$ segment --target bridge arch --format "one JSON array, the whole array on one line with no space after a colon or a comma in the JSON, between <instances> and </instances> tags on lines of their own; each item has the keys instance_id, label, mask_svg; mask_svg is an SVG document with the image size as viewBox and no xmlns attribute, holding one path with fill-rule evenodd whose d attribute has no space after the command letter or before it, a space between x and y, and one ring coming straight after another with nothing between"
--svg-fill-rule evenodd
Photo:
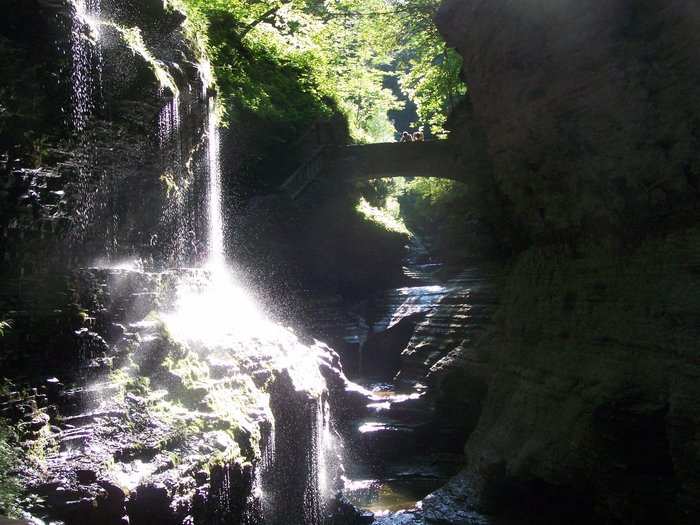
<instances>
[{"instance_id":1,"label":"bridge arch","mask_svg":"<svg viewBox=\"0 0 700 525\"><path fill-rule=\"evenodd\" d=\"M465 168L459 154L449 141L443 140L411 143L382 143L336 147L331 148L327 151L326 176L339 180L367 180L381 178L404 177L435 177L456 180L464 180Z\"/></svg>"},{"instance_id":2,"label":"bridge arch","mask_svg":"<svg viewBox=\"0 0 700 525\"><path fill-rule=\"evenodd\" d=\"M313 180L320 178L342 181L400 177L433 177L465 182L472 171L486 168L482 151L480 155L474 147L471 152L466 152L448 140L436 140L432 141L407 143L381 143L354 145L330 145L320 146L306 162L302 165L282 184L281 189L295 198L300 195Z\"/></svg>"}]
</instances>

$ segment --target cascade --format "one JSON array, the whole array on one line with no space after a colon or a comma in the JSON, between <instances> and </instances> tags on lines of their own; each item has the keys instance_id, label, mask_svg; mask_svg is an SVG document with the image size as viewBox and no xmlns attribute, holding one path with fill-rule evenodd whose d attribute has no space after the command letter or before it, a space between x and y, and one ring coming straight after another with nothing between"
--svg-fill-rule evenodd
<instances>
[{"instance_id":1,"label":"cascade","mask_svg":"<svg viewBox=\"0 0 700 525\"><path fill-rule=\"evenodd\" d=\"M183 161L182 105L186 116L189 109L179 92L173 93L161 86L159 90L159 99L163 101L158 117L157 135L162 173L160 177L166 188L166 198L161 217L162 230L170 230L168 238L164 239L164 248L170 265L179 267L187 265L196 254L197 250L191 218L189 214L188 203L193 200L193 184L194 174L190 173L189 164Z\"/></svg>"},{"instance_id":2,"label":"cascade","mask_svg":"<svg viewBox=\"0 0 700 525\"><path fill-rule=\"evenodd\" d=\"M95 100L101 85L101 57L100 50L97 44L99 37L99 25L97 21L100 15L101 7L100 0L73 0L75 13L71 30L71 53L72 57L71 84L71 123L76 132L83 132L95 108Z\"/></svg>"},{"instance_id":3,"label":"cascade","mask_svg":"<svg viewBox=\"0 0 700 525\"><path fill-rule=\"evenodd\" d=\"M208 265L216 271L224 267L225 262L224 245L224 227L222 209L222 198L219 135L216 114L216 101L213 96L209 96L207 106L208 113L206 118L207 126L207 147L209 188L208 201L208 217L209 221L208 232Z\"/></svg>"},{"instance_id":4,"label":"cascade","mask_svg":"<svg viewBox=\"0 0 700 525\"><path fill-rule=\"evenodd\" d=\"M163 106L160 111L158 119L158 135L160 146L164 147L170 143L174 138L177 143L181 140L179 135L181 119L180 116L180 95L176 93L173 97L168 99ZM165 90L161 87L160 92L161 97L165 97Z\"/></svg>"},{"instance_id":5,"label":"cascade","mask_svg":"<svg viewBox=\"0 0 700 525\"><path fill-rule=\"evenodd\" d=\"M151 136L142 151L154 155L162 186L153 178L146 190L168 193L152 224L130 224L147 242L127 247L134 261L120 261L110 250L100 264L75 272L75 295L85 326L69 334L77 341L77 373L65 372L72 398L62 408L66 428L61 429L60 446L48 453L47 477L73 471L82 457L102 483L115 483L130 494L125 500L95 503L86 512L121 520L127 513L134 524L152 522L149 498L155 496L151 486L167 478L185 491L196 481L197 489L211 492L178 508L161 508L161 513L179 512L210 516L208 524L237 522L235 516L251 516L247 523L320 525L340 472L338 439L333 427L324 367L329 368L331 350L321 343L308 344L268 316L226 260L220 134L210 65L203 60L199 68L202 90L149 94L149 105L154 100ZM100 97L102 65L106 76L114 69L108 35L122 32L109 14L113 5L96 0L72 0L74 16L71 27L71 123L77 139L75 185L80 187L79 231L73 241L85 241L94 222L107 215L115 221L107 237L119 227L111 200L123 180L114 175L124 168L118 158L109 172L100 168L100 134L86 135ZM71 476L61 479L45 517L60 516L71 503L60 498L66 486L83 495L86 489ZM167 269L153 273L145 260L157 243L172 250ZM192 257L187 243L200 241L194 227L200 217L207 219L201 241L206 247L205 261ZM183 465L163 466L163 457L176 452L182 455ZM197 475L210 467L208 486ZM123 425L127 415L140 421L140 425ZM206 462L214 452L220 454L216 466ZM70 515L63 521L71 525L83 518ZM150 439L146 454L141 446L145 438ZM167 70L173 61L157 60ZM144 203L142 194L126 197ZM101 237L88 248L98 251ZM183 425L183 421L197 421L200 425ZM192 366L182 374L178 366Z\"/></svg>"},{"instance_id":6,"label":"cascade","mask_svg":"<svg viewBox=\"0 0 700 525\"><path fill-rule=\"evenodd\" d=\"M212 76L209 64L202 61L200 72L203 88L202 96L206 99L206 133L207 219L207 258L203 271L184 274L178 283L175 309L162 315L169 331L176 340L216 360L266 363L267 368L288 376L294 389L305 394L306 406L301 409L309 426L308 436L293 436L305 448L306 474L302 500L292 505L301 505L305 525L321 525L323 507L332 494L332 481L340 466L335 434L332 429L326 382L320 371L325 349L321 344L309 346L301 342L294 333L269 319L226 263L220 155L220 136L217 123L216 98L211 94ZM281 486L276 479L279 469L290 469L295 460L289 461L290 456L299 456L300 450L292 450L278 457L277 451L290 447L290 435L278 430L273 409L267 414L272 426L262 448L259 469L254 475L253 490L267 523L278 523L280 502L290 499L288 486ZM167 109L164 117L177 121L176 110ZM300 412L289 411L285 405L279 411L298 417Z\"/></svg>"}]
</instances>

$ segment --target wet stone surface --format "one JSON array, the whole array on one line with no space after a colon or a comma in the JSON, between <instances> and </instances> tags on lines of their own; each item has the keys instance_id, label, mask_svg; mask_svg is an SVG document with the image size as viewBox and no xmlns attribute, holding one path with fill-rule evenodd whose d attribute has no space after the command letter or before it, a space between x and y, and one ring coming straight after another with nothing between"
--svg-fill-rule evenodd
<instances>
[{"instance_id":1,"label":"wet stone surface","mask_svg":"<svg viewBox=\"0 0 700 525\"><path fill-rule=\"evenodd\" d=\"M175 340L155 311L166 312L171 308L177 282L195 277L206 283L207 275L188 270L157 274L124 270L89 269L76 274L76 297L90 326L77 329L73 341L74 361L66 362L63 375L47 379L39 386L10 391L0 399L0 413L15 422L21 433L21 444L27 459L19 475L27 494L35 495L33 502L25 507L37 518L62 521L67 525L98 524L263 523L265 506L260 498L260 486L274 491L279 499L299 502L287 515L301 523L321 523L320 509L312 516L306 505L320 475L315 466L318 460L320 394L301 389L279 365L276 347L248 347L200 349ZM337 357L327 346L310 348L310 366L322 366L329 382L344 390L346 385ZM132 306L146 296L152 309L139 321ZM324 507L323 494L317 494L316 508ZM329 468L330 485L337 474ZM285 427L285 417L295 425ZM304 459L296 468L294 458Z\"/></svg>"},{"instance_id":2,"label":"wet stone surface","mask_svg":"<svg viewBox=\"0 0 700 525\"><path fill-rule=\"evenodd\" d=\"M342 360L350 363L351 376L358 384L355 409L347 413L340 428L345 439L346 473L345 494L355 506L374 512L377 524L426 525L430 523L490 524L480 512L468 511L468 497L461 494L466 482L454 477L463 466L463 446L478 417L488 377L488 357L475 352L475 342L491 327L491 317L497 305L496 290L497 277L488 266L476 264L449 275L441 265L432 260L418 241L410 247L404 270L406 286L380 293L367 303L340 310L346 315L332 314L338 306L322 306L320 318L326 322L317 329L328 337L348 342Z\"/></svg>"}]
</instances>

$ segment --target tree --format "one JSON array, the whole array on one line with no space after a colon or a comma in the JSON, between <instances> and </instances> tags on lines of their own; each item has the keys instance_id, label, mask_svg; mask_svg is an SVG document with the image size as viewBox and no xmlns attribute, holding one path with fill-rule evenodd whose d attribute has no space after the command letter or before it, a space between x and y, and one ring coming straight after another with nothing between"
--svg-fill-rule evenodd
<instances>
[{"instance_id":1,"label":"tree","mask_svg":"<svg viewBox=\"0 0 700 525\"><path fill-rule=\"evenodd\" d=\"M261 53L274 57L282 63L294 63L307 70L305 87L318 95L318 101L329 95L347 115L353 137L362 142L393 140L395 131L386 112L402 108L402 104L391 90L385 87L386 76L397 76L404 94L417 104L420 121L434 133L441 135L448 111L466 90L459 78L461 63L458 55L446 47L433 22L433 18L439 4L438 0L261 0L181 0L194 17L205 18L209 33L217 33L217 38L209 38L209 47L220 77L227 76L226 91L233 93L256 111L275 104L266 92L251 84L254 80L246 77L246 68L238 68L230 44L226 50L218 42L224 40L237 42L238 52L248 53L252 58Z\"/></svg>"}]
</instances>

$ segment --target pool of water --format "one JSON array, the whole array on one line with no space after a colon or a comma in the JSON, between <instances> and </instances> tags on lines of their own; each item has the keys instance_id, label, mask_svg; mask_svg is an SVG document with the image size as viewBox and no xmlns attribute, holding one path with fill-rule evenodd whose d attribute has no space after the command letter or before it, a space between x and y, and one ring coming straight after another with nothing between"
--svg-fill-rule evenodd
<instances>
[{"instance_id":1,"label":"pool of water","mask_svg":"<svg viewBox=\"0 0 700 525\"><path fill-rule=\"evenodd\" d=\"M357 507L368 510L379 516L392 512L411 508L419 501L445 483L447 479L429 478L412 478L408 479L384 480L353 480L346 483L345 495Z\"/></svg>"}]
</instances>

